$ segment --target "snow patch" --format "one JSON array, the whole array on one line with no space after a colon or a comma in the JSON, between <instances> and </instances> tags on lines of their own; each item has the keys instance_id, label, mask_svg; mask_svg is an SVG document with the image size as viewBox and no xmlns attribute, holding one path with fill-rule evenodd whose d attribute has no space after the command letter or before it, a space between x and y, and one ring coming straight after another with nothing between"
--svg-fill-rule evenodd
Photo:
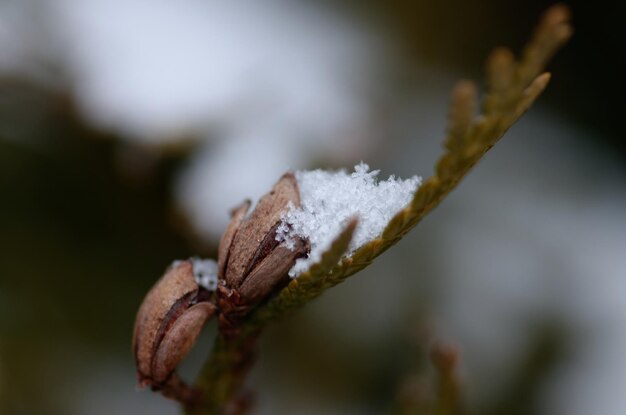
<instances>
[{"instance_id":1,"label":"snow patch","mask_svg":"<svg viewBox=\"0 0 626 415\"><path fill-rule=\"evenodd\" d=\"M378 181L379 170L370 171L368 165L362 162L354 167L354 172L349 173L345 170L331 171L318 170L308 171L299 171L295 174L299 185L301 198L301 208L292 207L285 215L277 231L277 240L283 242L288 246L293 246L293 238L297 236L308 239L312 250L306 258L299 259L289 273L290 277L296 277L307 270L313 264L319 261L323 252L325 252L351 219L357 217L359 222L349 248L349 254L368 242L379 237L393 216L410 202L414 193L421 183L421 178L416 176L403 180L392 176L383 181Z\"/></svg>"},{"instance_id":2,"label":"snow patch","mask_svg":"<svg viewBox=\"0 0 626 415\"><path fill-rule=\"evenodd\" d=\"M189 259L192 265L192 270L196 283L209 291L216 291L218 280L218 266L217 262L211 259L202 259L197 257L193 257ZM184 261L182 260L174 260L171 267L177 267Z\"/></svg>"}]
</instances>

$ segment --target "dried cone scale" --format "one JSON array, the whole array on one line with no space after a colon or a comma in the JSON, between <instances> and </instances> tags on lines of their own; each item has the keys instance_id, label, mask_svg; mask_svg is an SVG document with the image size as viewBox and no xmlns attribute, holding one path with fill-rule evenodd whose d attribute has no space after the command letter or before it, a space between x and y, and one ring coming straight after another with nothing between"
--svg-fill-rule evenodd
<instances>
[{"instance_id":1,"label":"dried cone scale","mask_svg":"<svg viewBox=\"0 0 626 415\"><path fill-rule=\"evenodd\" d=\"M246 218L250 203L247 201L234 210L231 221L220 242L218 264L219 268L218 305L222 314L222 322L228 321L237 316L241 316L289 281L288 273L297 259L306 255L309 249L306 241L296 237L294 246L290 249L276 240L276 231L281 222L282 215L292 206L300 208L300 194L296 178L293 173L289 172L282 176L270 192L261 198L253 212Z\"/></svg>"},{"instance_id":2,"label":"dried cone scale","mask_svg":"<svg viewBox=\"0 0 626 415\"><path fill-rule=\"evenodd\" d=\"M216 313L215 305L207 301L209 296L195 281L192 261L181 261L169 268L163 276L147 294L137 314L133 338L133 346L137 367L140 386L150 386L156 389L163 387L170 379L177 365L190 351L206 321Z\"/></svg>"},{"instance_id":3,"label":"dried cone scale","mask_svg":"<svg viewBox=\"0 0 626 415\"><path fill-rule=\"evenodd\" d=\"M234 332L238 320L249 311L289 281L288 272L297 259L308 252L308 245L301 239L295 239L293 249L288 248L276 241L276 230L281 222L282 215L292 206L300 207L300 196L297 181L292 173L285 173L271 191L260 200L252 213L246 217L251 202L246 201L233 211L232 218L220 242L218 254L218 264L219 284L216 305L214 295L199 285L194 276L194 260L180 261L169 268L163 276L147 294L137 314L133 338L133 347L140 386L149 386L171 397L187 404L198 396L177 377L175 371L178 365L190 351L206 322L216 314L220 313L220 329L225 336Z\"/></svg>"}]
</instances>

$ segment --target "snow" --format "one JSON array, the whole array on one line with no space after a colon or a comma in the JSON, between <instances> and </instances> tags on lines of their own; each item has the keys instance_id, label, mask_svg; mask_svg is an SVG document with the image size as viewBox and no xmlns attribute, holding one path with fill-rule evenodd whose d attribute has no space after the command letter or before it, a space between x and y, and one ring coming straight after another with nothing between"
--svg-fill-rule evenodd
<instances>
[{"instance_id":1,"label":"snow","mask_svg":"<svg viewBox=\"0 0 626 415\"><path fill-rule=\"evenodd\" d=\"M218 267L217 262L211 259L202 259L193 257L191 259L194 277L199 285L210 291L214 291L217 287L218 277Z\"/></svg>"},{"instance_id":2,"label":"snow","mask_svg":"<svg viewBox=\"0 0 626 415\"><path fill-rule=\"evenodd\" d=\"M218 267L217 262L211 259L202 259L197 257L193 257L188 260L192 263L192 271L196 282L202 287L210 291L215 291L217 287L218 277ZM181 264L184 260L174 260L171 267L176 267Z\"/></svg>"},{"instance_id":3,"label":"snow","mask_svg":"<svg viewBox=\"0 0 626 415\"><path fill-rule=\"evenodd\" d=\"M307 258L299 259L289 273L290 277L296 277L320 260L322 253L326 251L352 218L357 217L359 222L349 248L348 255L368 242L380 236L386 226L395 214L409 203L422 180L416 176L403 180L392 176L383 181L378 181L379 170L370 171L368 165L362 162L354 167L354 172L349 173L344 170L332 171L316 170L295 172L301 195L301 208L292 207L284 216L277 233L277 240L282 241L288 246L293 246L293 238L297 236L308 239L311 249Z\"/></svg>"}]
</instances>

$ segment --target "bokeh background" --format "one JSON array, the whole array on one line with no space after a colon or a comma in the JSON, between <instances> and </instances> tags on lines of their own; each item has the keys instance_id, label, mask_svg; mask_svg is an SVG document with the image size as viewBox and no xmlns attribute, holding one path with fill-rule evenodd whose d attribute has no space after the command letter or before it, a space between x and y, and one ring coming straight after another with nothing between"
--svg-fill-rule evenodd
<instances>
[{"instance_id":1,"label":"bokeh background","mask_svg":"<svg viewBox=\"0 0 626 415\"><path fill-rule=\"evenodd\" d=\"M440 150L449 91L458 78L482 79L483 62L491 48L505 44L519 51L549 1L376 1L199 0L1 0L0 5L0 414L175 414L177 406L155 394L136 391L130 340L135 311L147 290L172 260L197 255L213 257L230 208L246 197L258 197L287 169L350 167L362 159L387 174L428 176ZM268 332L250 385L259 391L256 414L383 414L432 339L445 339L461 350L464 397L470 414L623 414L626 410L626 324L626 146L623 133L624 91L623 4L572 0L576 35L550 65L554 80L539 102L436 211L374 265ZM191 379L211 347L211 326L182 369Z\"/></svg>"}]
</instances>

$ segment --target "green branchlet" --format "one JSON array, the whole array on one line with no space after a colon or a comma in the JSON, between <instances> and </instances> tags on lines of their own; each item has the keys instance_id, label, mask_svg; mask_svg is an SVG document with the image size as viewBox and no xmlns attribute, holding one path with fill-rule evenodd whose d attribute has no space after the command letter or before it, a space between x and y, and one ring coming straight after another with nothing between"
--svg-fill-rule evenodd
<instances>
[{"instance_id":1,"label":"green branchlet","mask_svg":"<svg viewBox=\"0 0 626 415\"><path fill-rule=\"evenodd\" d=\"M369 265L376 257L397 242L443 200L446 195L457 185L468 172L523 114L537 98L548 84L551 75L540 72L554 52L568 39L572 32L568 22L569 12L565 6L557 5L547 11L532 40L526 47L521 61L516 62L508 49L500 48L493 52L487 63L487 94L482 107L482 114L476 115L477 101L477 89L471 81L459 81L452 94L447 132L444 142L445 152L436 164L435 173L418 188L410 204L394 216L380 237L369 242L352 254L331 265L331 261L324 261L292 281L280 294L254 315L255 321L278 317L297 306L301 306L320 295L324 290L340 283L350 276ZM334 244L328 255L337 254ZM338 239L346 237L344 232Z\"/></svg>"}]
</instances>

